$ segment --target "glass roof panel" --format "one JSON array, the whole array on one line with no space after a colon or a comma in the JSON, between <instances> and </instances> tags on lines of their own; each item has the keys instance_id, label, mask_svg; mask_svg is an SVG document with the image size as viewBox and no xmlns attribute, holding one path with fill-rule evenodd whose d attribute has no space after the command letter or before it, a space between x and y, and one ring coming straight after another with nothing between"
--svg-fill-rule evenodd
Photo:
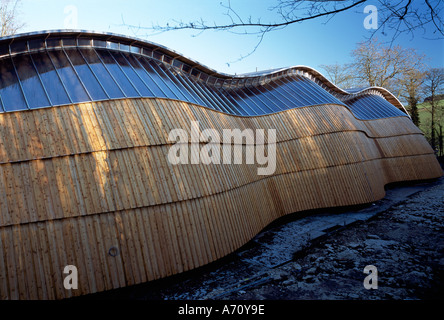
<instances>
[{"instance_id":1,"label":"glass roof panel","mask_svg":"<svg viewBox=\"0 0 444 320\"><path fill-rule=\"evenodd\" d=\"M2 100L5 111L11 111L22 110L27 109L27 105L20 86L17 76L15 72L14 67L10 58L2 59L2 63L0 63L0 96Z\"/></svg>"},{"instance_id":2,"label":"glass roof panel","mask_svg":"<svg viewBox=\"0 0 444 320\"><path fill-rule=\"evenodd\" d=\"M114 80L118 83L120 88L124 91L127 97L140 97L140 94L136 90L122 70L108 51L104 50L96 50L108 70L111 74Z\"/></svg>"},{"instance_id":3,"label":"glass roof panel","mask_svg":"<svg viewBox=\"0 0 444 320\"><path fill-rule=\"evenodd\" d=\"M29 104L29 108L33 108L46 107L51 105L45 92L42 84L40 80L37 72L29 55L23 55L12 58L15 66L16 66L17 73L21 82L24 93Z\"/></svg>"},{"instance_id":4,"label":"glass roof panel","mask_svg":"<svg viewBox=\"0 0 444 320\"><path fill-rule=\"evenodd\" d=\"M94 50L88 49L80 49L79 51L82 56L87 62L91 69L97 77L108 95L112 98L121 98L125 97L124 93L119 86L114 80L111 75L101 61Z\"/></svg>"},{"instance_id":5,"label":"glass roof panel","mask_svg":"<svg viewBox=\"0 0 444 320\"><path fill-rule=\"evenodd\" d=\"M110 52L113 57L117 62L133 86L136 88L138 92L141 96L150 97L154 96L150 89L148 88L127 60L120 52Z\"/></svg>"},{"instance_id":6,"label":"glass roof panel","mask_svg":"<svg viewBox=\"0 0 444 320\"><path fill-rule=\"evenodd\" d=\"M169 97L177 99L177 98L166 83L165 82L157 73L153 68L147 59L144 58L139 56L140 57L137 57L138 60L150 77L156 84L159 87L166 97Z\"/></svg>"},{"instance_id":7,"label":"glass roof panel","mask_svg":"<svg viewBox=\"0 0 444 320\"><path fill-rule=\"evenodd\" d=\"M124 54L125 57L134 69L135 71L145 84L150 90L150 96L161 97L166 97L165 93L161 90L157 83L153 81L153 80L140 63L134 56L135 55L128 54Z\"/></svg>"},{"instance_id":8,"label":"glass roof panel","mask_svg":"<svg viewBox=\"0 0 444 320\"><path fill-rule=\"evenodd\" d=\"M43 53L33 54L30 56L32 61L36 67L41 79L44 86L53 105L61 105L70 103L70 100L64 87L52 63L47 54L44 51Z\"/></svg>"},{"instance_id":9,"label":"glass roof panel","mask_svg":"<svg viewBox=\"0 0 444 320\"><path fill-rule=\"evenodd\" d=\"M48 51L51 60L56 68L61 79L73 102L77 103L81 102L90 101L90 99L86 91L68 60L64 52L62 51Z\"/></svg>"},{"instance_id":10,"label":"glass roof panel","mask_svg":"<svg viewBox=\"0 0 444 320\"><path fill-rule=\"evenodd\" d=\"M0 112L20 110L80 102L129 97L161 97L180 100L197 104L230 114L249 116L267 114L298 107L333 103L347 106L360 119L369 119L398 116L405 116L401 104L388 102L385 98L386 92L379 90L366 90L358 97L354 98L326 84L306 68L285 69L280 72L234 77L219 74L186 58L178 56L163 48L144 43L139 40L131 41L123 37L55 32L51 34L34 34L8 42L3 41L0 47L0 78Z\"/></svg>"},{"instance_id":11,"label":"glass roof panel","mask_svg":"<svg viewBox=\"0 0 444 320\"><path fill-rule=\"evenodd\" d=\"M67 50L66 52L74 67L81 80L85 86L88 92L93 100L102 100L108 98L104 90L98 81L96 77L90 68L81 55L77 50Z\"/></svg>"}]
</instances>

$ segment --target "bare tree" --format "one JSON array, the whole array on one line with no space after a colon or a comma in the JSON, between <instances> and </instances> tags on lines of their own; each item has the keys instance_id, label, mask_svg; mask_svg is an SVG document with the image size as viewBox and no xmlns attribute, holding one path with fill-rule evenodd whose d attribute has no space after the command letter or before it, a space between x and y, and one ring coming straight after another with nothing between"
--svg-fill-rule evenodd
<instances>
[{"instance_id":1,"label":"bare tree","mask_svg":"<svg viewBox=\"0 0 444 320\"><path fill-rule=\"evenodd\" d=\"M413 122L419 127L419 116L417 105L423 93L422 88L426 73L425 56L418 53L413 49L396 46L393 47L384 45L375 38L367 42L361 43L350 53L353 59L352 63L344 65L333 64L320 66L326 71L327 77L335 84L342 88L377 86L389 89L395 96L408 103L408 107Z\"/></svg>"},{"instance_id":2,"label":"bare tree","mask_svg":"<svg viewBox=\"0 0 444 320\"><path fill-rule=\"evenodd\" d=\"M423 91L423 85L427 73L421 68L406 71L400 78L398 82L398 86L401 91L400 95L408 104L407 108L410 113L411 118L414 124L419 127L420 123L419 112L417 105L421 98Z\"/></svg>"},{"instance_id":3,"label":"bare tree","mask_svg":"<svg viewBox=\"0 0 444 320\"><path fill-rule=\"evenodd\" d=\"M334 17L351 10L359 10L363 12L364 7L370 3L366 0L275 0L268 10L278 16L277 21L263 21L261 17L242 16L229 0L220 3L226 17L226 22L209 22L203 17L198 20L193 21L173 20L164 25L140 26L126 25L136 31L144 30L154 33L188 29L203 32L207 30L221 30L246 35L255 35L259 38L256 46L247 56L253 53L260 44L267 33L310 20L321 19L327 22ZM396 1L386 0L377 0L376 5L378 12L378 26L371 30L370 40L378 33L385 35L391 33L392 41L402 34L408 34L413 37L416 31L432 29L436 38L444 38L444 23L442 19L444 9L441 0L400 0Z\"/></svg>"},{"instance_id":4,"label":"bare tree","mask_svg":"<svg viewBox=\"0 0 444 320\"><path fill-rule=\"evenodd\" d=\"M356 80L356 78L353 73L351 65L347 64L342 65L337 63L329 65L319 65L325 72L326 77L334 84L340 88L344 89L351 88L355 87L359 85Z\"/></svg>"},{"instance_id":5,"label":"bare tree","mask_svg":"<svg viewBox=\"0 0 444 320\"><path fill-rule=\"evenodd\" d=\"M442 156L443 152L443 130L442 117L444 117L444 106L438 99L439 95L444 92L444 68L431 68L427 73L425 78L424 87L425 94L429 96L428 102L425 105L425 109L431 114L430 131L430 143L433 149L435 150L438 141L439 151ZM436 139L436 133L438 133L438 139ZM438 124L438 128L436 128L436 124Z\"/></svg>"},{"instance_id":6,"label":"bare tree","mask_svg":"<svg viewBox=\"0 0 444 320\"><path fill-rule=\"evenodd\" d=\"M400 46L385 46L375 38L368 42L360 43L355 50L352 51L352 56L354 60L353 65L353 71L359 81L370 86L386 87L400 97L403 88L399 85L400 81L408 82L408 79L424 68L424 64L425 56L418 53L414 49L408 48L404 48Z\"/></svg>"},{"instance_id":7,"label":"bare tree","mask_svg":"<svg viewBox=\"0 0 444 320\"><path fill-rule=\"evenodd\" d=\"M0 37L16 34L18 30L19 30L25 25L18 20L18 7L20 3L20 0L0 0L0 18L1 30Z\"/></svg>"}]
</instances>

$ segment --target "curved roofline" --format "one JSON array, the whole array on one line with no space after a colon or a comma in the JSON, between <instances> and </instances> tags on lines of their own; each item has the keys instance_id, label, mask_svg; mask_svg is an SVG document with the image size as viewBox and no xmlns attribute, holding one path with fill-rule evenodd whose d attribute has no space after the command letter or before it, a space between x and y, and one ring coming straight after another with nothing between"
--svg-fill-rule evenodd
<instances>
[{"instance_id":1,"label":"curved roofline","mask_svg":"<svg viewBox=\"0 0 444 320\"><path fill-rule=\"evenodd\" d=\"M210 76L224 80L231 79L237 79L241 80L253 78L269 77L281 73L299 72L307 73L320 82L329 90L344 96L354 97L364 94L369 91L376 91L382 95L387 101L410 116L404 106L391 92L384 88L376 86L367 87L355 92L350 92L335 85L320 72L314 68L303 65L297 65L288 67L236 75L233 75L221 72L206 66L201 63L165 46L144 39L108 32L99 32L90 30L74 29L60 29L56 30L47 30L24 33L3 37L0 38L0 47L6 45L11 45L18 39L23 40L43 37L48 38L52 36L72 36L77 37L88 36L93 36L101 38L106 41L117 41L122 42L128 45L138 45L149 48L154 51L161 52L173 58L173 60L178 60L188 65L193 69L196 69Z\"/></svg>"}]
</instances>

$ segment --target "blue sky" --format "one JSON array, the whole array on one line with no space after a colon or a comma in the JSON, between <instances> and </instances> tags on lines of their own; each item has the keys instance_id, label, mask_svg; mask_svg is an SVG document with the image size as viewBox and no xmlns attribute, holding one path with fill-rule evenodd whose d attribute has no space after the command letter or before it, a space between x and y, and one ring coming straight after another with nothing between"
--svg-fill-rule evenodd
<instances>
[{"instance_id":1,"label":"blue sky","mask_svg":"<svg viewBox=\"0 0 444 320\"><path fill-rule=\"evenodd\" d=\"M327 22L324 18L293 25L281 30L267 34L258 48L253 54L239 61L238 59L252 51L258 40L256 36L236 35L228 32L216 31L207 31L198 35L196 31L177 31L147 36L148 31L141 29L131 29L126 25L147 26L154 24L165 24L174 20L192 21L202 18L210 23L214 21L221 23L228 22L225 11L220 5L221 0L174 0L169 1L135 0L120 1L116 0L81 0L77 1L53 0L22 0L19 18L27 24L20 32L28 32L44 30L63 29L73 21L70 6L74 6L77 12L76 28L81 29L122 34L137 37L163 45L220 72L236 74L296 65L306 65L322 71L320 64L346 63L351 61L350 53L356 45L370 35L370 31L364 28L363 21L368 14L364 13L362 7L337 16ZM431 34L419 32L413 39L409 36L400 37L394 42L408 48L413 48L427 56L431 67L444 67L444 40L426 40L435 36ZM240 0L232 0L231 4L242 17L262 17L262 22L274 21L278 18L267 9L276 1ZM391 40L391 34L378 36L381 41ZM377 6L378 2L372 1Z\"/></svg>"}]
</instances>

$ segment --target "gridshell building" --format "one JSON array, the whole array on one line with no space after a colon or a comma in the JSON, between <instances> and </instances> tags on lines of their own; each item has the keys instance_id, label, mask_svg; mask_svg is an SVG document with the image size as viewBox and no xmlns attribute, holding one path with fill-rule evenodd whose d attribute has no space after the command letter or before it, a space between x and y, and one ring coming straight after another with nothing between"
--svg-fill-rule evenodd
<instances>
[{"instance_id":1,"label":"gridshell building","mask_svg":"<svg viewBox=\"0 0 444 320\"><path fill-rule=\"evenodd\" d=\"M60 299L113 289L174 275L206 264L227 255L246 243L272 221L286 214L312 209L369 203L385 196L384 186L392 182L438 178L443 173L432 150L399 101L387 90L377 87L351 91L342 90L331 83L316 70L303 66L237 76L222 74L157 44L114 34L67 30L24 34L0 39L0 299ZM272 176L257 175L257 164L170 164L167 151L175 143L169 140L169 133L176 128L190 129L191 121L199 121L201 130L212 129L222 133L223 129L276 129L276 170ZM64 267L75 265L78 272L78 289L66 289Z\"/></svg>"}]
</instances>

